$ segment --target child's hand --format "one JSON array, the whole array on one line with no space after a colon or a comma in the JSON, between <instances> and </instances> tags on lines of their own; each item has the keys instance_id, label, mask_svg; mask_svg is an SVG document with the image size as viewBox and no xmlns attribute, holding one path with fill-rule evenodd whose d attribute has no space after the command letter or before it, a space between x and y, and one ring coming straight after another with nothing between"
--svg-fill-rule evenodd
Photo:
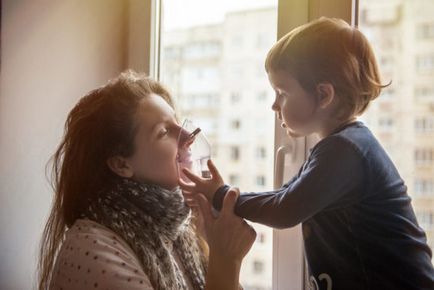
<instances>
[{"instance_id":1,"label":"child's hand","mask_svg":"<svg viewBox=\"0 0 434 290\"><path fill-rule=\"evenodd\" d=\"M199 192L205 196L211 204L216 190L225 184L222 178L214 164L211 160L208 160L208 165L211 174L211 178L203 178L194 174L189 170L185 168L182 171L183 174L190 179L194 183L187 183L180 179L179 178L179 183L184 195L186 199L194 199Z\"/></svg>"}]
</instances>

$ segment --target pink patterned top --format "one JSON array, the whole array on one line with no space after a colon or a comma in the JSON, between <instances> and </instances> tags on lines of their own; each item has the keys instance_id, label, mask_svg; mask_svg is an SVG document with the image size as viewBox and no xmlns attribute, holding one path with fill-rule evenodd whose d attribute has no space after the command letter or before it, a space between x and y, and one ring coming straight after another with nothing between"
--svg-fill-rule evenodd
<instances>
[{"instance_id":1,"label":"pink patterned top","mask_svg":"<svg viewBox=\"0 0 434 290\"><path fill-rule=\"evenodd\" d=\"M61 248L57 258L53 273L53 277L50 289L74 290L79 289L134 289L149 290L153 289L148 277L144 272L136 255L126 242L119 236L109 229L95 222L85 219L79 219L74 224L66 233L65 240ZM182 265L179 261L176 251L172 252L181 270L185 273ZM193 289L190 281L186 274L184 276L190 289Z\"/></svg>"}]
</instances>

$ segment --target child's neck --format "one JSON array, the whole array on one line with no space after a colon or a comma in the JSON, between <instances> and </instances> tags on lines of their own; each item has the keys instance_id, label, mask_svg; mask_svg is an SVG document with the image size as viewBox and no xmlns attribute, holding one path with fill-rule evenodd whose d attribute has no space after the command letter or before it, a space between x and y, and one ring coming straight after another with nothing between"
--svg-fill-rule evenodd
<instances>
[{"instance_id":1,"label":"child's neck","mask_svg":"<svg viewBox=\"0 0 434 290\"><path fill-rule=\"evenodd\" d=\"M321 140L332 134L337 130L342 127L348 124L355 122L358 119L355 117L351 117L351 118L344 120L337 120L333 119L328 122L324 122L322 128L317 133L317 134L320 139Z\"/></svg>"}]
</instances>

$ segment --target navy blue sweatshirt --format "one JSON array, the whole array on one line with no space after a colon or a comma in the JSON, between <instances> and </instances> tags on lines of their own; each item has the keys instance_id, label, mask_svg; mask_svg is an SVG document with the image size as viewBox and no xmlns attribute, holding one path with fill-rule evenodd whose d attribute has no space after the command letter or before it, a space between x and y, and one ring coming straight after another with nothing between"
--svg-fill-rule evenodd
<instances>
[{"instance_id":1,"label":"navy blue sweatshirt","mask_svg":"<svg viewBox=\"0 0 434 290\"><path fill-rule=\"evenodd\" d=\"M243 218L278 229L289 228L301 223L309 274L313 284L317 284L317 289L351 290L364 289L434 289L434 272L431 260L431 251L427 244L425 233L418 224L406 186L388 155L367 127L362 122L354 122L343 127L319 142L311 151L309 157L296 176L278 190L258 193L241 193L235 208L235 213ZM227 185L217 190L212 203L217 210L221 209L223 198L229 187Z\"/></svg>"}]
</instances>

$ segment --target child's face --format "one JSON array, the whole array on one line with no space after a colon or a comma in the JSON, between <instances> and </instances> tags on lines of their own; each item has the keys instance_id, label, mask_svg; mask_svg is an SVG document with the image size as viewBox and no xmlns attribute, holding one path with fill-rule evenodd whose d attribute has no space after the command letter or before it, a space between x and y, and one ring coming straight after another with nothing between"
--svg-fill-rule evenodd
<instances>
[{"instance_id":1,"label":"child's face","mask_svg":"<svg viewBox=\"0 0 434 290\"><path fill-rule=\"evenodd\" d=\"M315 97L304 90L298 81L287 72L280 70L276 71L269 71L268 76L271 85L275 91L276 95L272 108L277 114L278 119L283 122L281 125L291 137L296 137L307 136L315 131L315 118L314 118L316 107Z\"/></svg>"},{"instance_id":2,"label":"child's face","mask_svg":"<svg viewBox=\"0 0 434 290\"><path fill-rule=\"evenodd\" d=\"M135 138L135 151L133 155L127 158L130 168L132 169L134 178L141 181L157 184L171 190L178 185L178 177L176 157L177 155L177 139L181 128L178 123L173 109L164 99L157 95L151 95L143 100L140 106L137 118L139 124L139 128Z\"/></svg>"}]
</instances>

